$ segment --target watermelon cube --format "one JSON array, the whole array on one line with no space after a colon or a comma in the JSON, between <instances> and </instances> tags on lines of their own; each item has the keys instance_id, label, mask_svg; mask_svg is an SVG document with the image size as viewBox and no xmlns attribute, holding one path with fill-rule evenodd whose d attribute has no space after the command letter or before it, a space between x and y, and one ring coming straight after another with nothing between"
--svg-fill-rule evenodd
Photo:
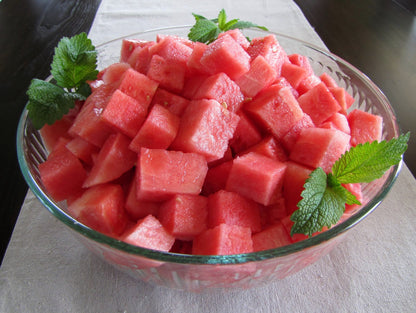
<instances>
[{"instance_id":1,"label":"watermelon cube","mask_svg":"<svg viewBox=\"0 0 416 313\"><path fill-rule=\"evenodd\" d=\"M195 74L199 73L208 74L201 63L200 60L208 46L204 43L199 42L195 42L195 44L192 53L189 58L187 64L188 69L195 75Z\"/></svg>"},{"instance_id":2,"label":"watermelon cube","mask_svg":"<svg viewBox=\"0 0 416 313\"><path fill-rule=\"evenodd\" d=\"M169 251L172 247L175 241L175 238L167 232L157 218L151 215L149 215L144 218L140 220L132 227L126 230L121 237L120 240L133 245L154 250L163 251Z\"/></svg>"},{"instance_id":3,"label":"watermelon cube","mask_svg":"<svg viewBox=\"0 0 416 313\"><path fill-rule=\"evenodd\" d=\"M101 184L88 189L77 199L68 206L68 212L76 219L87 226L105 234L112 236L118 236L123 232L128 222L127 216L124 210L124 193L120 185L114 184Z\"/></svg>"},{"instance_id":4,"label":"watermelon cube","mask_svg":"<svg viewBox=\"0 0 416 313\"><path fill-rule=\"evenodd\" d=\"M113 64L112 64L106 68L104 74L103 72L102 81L106 84L115 84L120 82L121 78L126 71L131 67L128 63L115 63Z\"/></svg>"},{"instance_id":5,"label":"watermelon cube","mask_svg":"<svg viewBox=\"0 0 416 313\"><path fill-rule=\"evenodd\" d=\"M237 83L244 95L248 97L253 97L258 94L261 90L271 85L275 81L277 74L275 68L270 65L265 59L262 55L258 55L250 64L250 68L248 72L244 74L236 80Z\"/></svg>"},{"instance_id":6,"label":"watermelon cube","mask_svg":"<svg viewBox=\"0 0 416 313\"><path fill-rule=\"evenodd\" d=\"M184 240L191 240L196 236L206 230L207 226L207 216L208 212L207 208L208 200L206 197L199 195L191 195L177 194L162 204L157 216L160 222L169 233L177 239Z\"/></svg>"},{"instance_id":7,"label":"watermelon cube","mask_svg":"<svg viewBox=\"0 0 416 313\"><path fill-rule=\"evenodd\" d=\"M110 98L114 91L114 86L104 84L99 87L88 97L74 121L74 122L68 131L70 135L74 137L78 136L91 143L99 147L101 147L109 135L114 132L112 127L102 120L101 115Z\"/></svg>"},{"instance_id":8,"label":"watermelon cube","mask_svg":"<svg viewBox=\"0 0 416 313\"><path fill-rule=\"evenodd\" d=\"M281 75L290 83L293 88L297 89L302 81L308 76L307 70L304 68L298 65L293 64L288 62L285 62L282 66L281 71Z\"/></svg>"},{"instance_id":9,"label":"watermelon cube","mask_svg":"<svg viewBox=\"0 0 416 313\"><path fill-rule=\"evenodd\" d=\"M298 209L297 205L301 199L301 192L303 191L305 182L311 173L312 169L296 162L288 161L287 166L283 183L283 196L285 200L285 203L287 214L290 215L296 210Z\"/></svg>"},{"instance_id":10,"label":"watermelon cube","mask_svg":"<svg viewBox=\"0 0 416 313\"><path fill-rule=\"evenodd\" d=\"M328 128L337 129L346 133L346 134L350 134L350 127L347 118L344 114L338 112L334 114L323 123L319 126L323 128Z\"/></svg>"},{"instance_id":11,"label":"watermelon cube","mask_svg":"<svg viewBox=\"0 0 416 313\"><path fill-rule=\"evenodd\" d=\"M261 230L260 211L260 205L255 202L236 193L224 190L220 190L208 197L208 228L213 228L221 224L236 225L250 228L252 233L258 232Z\"/></svg>"},{"instance_id":12,"label":"watermelon cube","mask_svg":"<svg viewBox=\"0 0 416 313\"><path fill-rule=\"evenodd\" d=\"M144 121L147 114L147 106L140 103L135 99L131 97L119 90L116 90L110 98L104 110L101 115L102 120L110 126L123 133L132 139L136 135Z\"/></svg>"},{"instance_id":13,"label":"watermelon cube","mask_svg":"<svg viewBox=\"0 0 416 313\"><path fill-rule=\"evenodd\" d=\"M120 133L110 135L99 152L88 176L84 182L83 187L87 188L92 186L111 181L120 177L134 166L138 155L129 149L130 139Z\"/></svg>"},{"instance_id":14,"label":"watermelon cube","mask_svg":"<svg viewBox=\"0 0 416 313\"><path fill-rule=\"evenodd\" d=\"M324 73L319 76L319 77L324 84L329 88L334 88L338 87L337 83L336 82L328 73L324 72Z\"/></svg>"},{"instance_id":15,"label":"watermelon cube","mask_svg":"<svg viewBox=\"0 0 416 313\"><path fill-rule=\"evenodd\" d=\"M156 43L152 41L145 43L144 44L137 47L135 49L129 58L127 62L130 64L133 69L140 73L145 74L147 73L152 56L150 52L150 48Z\"/></svg>"},{"instance_id":16,"label":"watermelon cube","mask_svg":"<svg viewBox=\"0 0 416 313\"><path fill-rule=\"evenodd\" d=\"M282 223L279 222L265 229L260 232L253 235L252 238L253 244L253 248L254 252L272 249L288 245L292 243L292 241L286 229Z\"/></svg>"},{"instance_id":17,"label":"watermelon cube","mask_svg":"<svg viewBox=\"0 0 416 313\"><path fill-rule=\"evenodd\" d=\"M348 117L348 121L350 126L351 132L351 145L354 146L358 144L362 144L366 142L371 142L375 140L380 141L382 137L382 126L383 122L382 117L371 113L355 109L349 113Z\"/></svg>"},{"instance_id":18,"label":"watermelon cube","mask_svg":"<svg viewBox=\"0 0 416 313\"><path fill-rule=\"evenodd\" d=\"M289 88L283 88L273 85L257 95L252 101L245 103L243 109L261 125L263 129L274 135L277 139L281 139L303 116L302 110Z\"/></svg>"},{"instance_id":19,"label":"watermelon cube","mask_svg":"<svg viewBox=\"0 0 416 313\"><path fill-rule=\"evenodd\" d=\"M151 102L155 92L158 87L158 83L145 75L133 69L128 69L123 75L120 82L118 89L129 96L137 100L146 110Z\"/></svg>"},{"instance_id":20,"label":"watermelon cube","mask_svg":"<svg viewBox=\"0 0 416 313\"><path fill-rule=\"evenodd\" d=\"M221 32L218 36L218 38L221 38L222 36L229 35L244 49L246 50L249 47L250 43L246 37L242 32L240 29L236 28L237 29L231 29L227 31L223 32Z\"/></svg>"},{"instance_id":21,"label":"watermelon cube","mask_svg":"<svg viewBox=\"0 0 416 313\"><path fill-rule=\"evenodd\" d=\"M177 136L171 146L172 149L179 150L185 152L193 152L205 156L208 162L222 158L227 150L229 141L233 136L239 120L239 116L231 112L226 109L215 100L201 99L203 100L192 100L182 116Z\"/></svg>"},{"instance_id":22,"label":"watermelon cube","mask_svg":"<svg viewBox=\"0 0 416 313\"><path fill-rule=\"evenodd\" d=\"M280 222L281 219L287 216L286 202L284 196L283 198L283 194L278 200L277 202L271 205L267 206L263 206L261 212L261 219L262 229Z\"/></svg>"},{"instance_id":23,"label":"watermelon cube","mask_svg":"<svg viewBox=\"0 0 416 313\"><path fill-rule=\"evenodd\" d=\"M321 83L321 80L316 75L312 74L303 79L299 84L296 90L297 90L298 94L301 95L305 93L320 83Z\"/></svg>"},{"instance_id":24,"label":"watermelon cube","mask_svg":"<svg viewBox=\"0 0 416 313\"><path fill-rule=\"evenodd\" d=\"M181 64L168 60L158 55L153 55L150 61L149 68L147 72L147 76L151 79L158 82L162 87L166 89L175 93L179 93L182 91L184 84L186 71L186 67Z\"/></svg>"},{"instance_id":25,"label":"watermelon cube","mask_svg":"<svg viewBox=\"0 0 416 313\"><path fill-rule=\"evenodd\" d=\"M349 147L349 143L351 136L341 131L332 129L322 128L304 128L301 132L298 139L293 147L289 156L291 160L295 161L307 166L314 168L321 167L326 173L330 172L333 165Z\"/></svg>"},{"instance_id":26,"label":"watermelon cube","mask_svg":"<svg viewBox=\"0 0 416 313\"><path fill-rule=\"evenodd\" d=\"M324 83L320 83L299 97L298 100L300 106L304 112L310 116L315 125L319 125L322 123L332 115L340 110L341 108L337 101L329 90Z\"/></svg>"},{"instance_id":27,"label":"watermelon cube","mask_svg":"<svg viewBox=\"0 0 416 313\"><path fill-rule=\"evenodd\" d=\"M307 56L296 53L295 53L288 55L288 58L290 62L291 63L297 65L305 69L308 75L312 75L314 72Z\"/></svg>"},{"instance_id":28,"label":"watermelon cube","mask_svg":"<svg viewBox=\"0 0 416 313\"><path fill-rule=\"evenodd\" d=\"M330 87L328 88L337 101L341 108L340 112L341 112L345 115L347 115L347 111L351 106L354 102L355 100L344 88L340 87Z\"/></svg>"},{"instance_id":29,"label":"watermelon cube","mask_svg":"<svg viewBox=\"0 0 416 313\"><path fill-rule=\"evenodd\" d=\"M176 136L179 126L180 119L163 106L156 104L152 108L142 126L130 144L129 148L139 154L141 146L142 147L160 149L167 149L173 141Z\"/></svg>"},{"instance_id":30,"label":"watermelon cube","mask_svg":"<svg viewBox=\"0 0 416 313\"><path fill-rule=\"evenodd\" d=\"M120 55L120 62L128 63L127 62L128 60L131 54L132 54L136 47L141 46L143 42L139 40L133 39L123 39L122 41Z\"/></svg>"},{"instance_id":31,"label":"watermelon cube","mask_svg":"<svg viewBox=\"0 0 416 313\"><path fill-rule=\"evenodd\" d=\"M287 161L288 159L287 153L281 145L279 141L278 141L272 136L266 136L259 142L241 153L240 154L240 155L251 152L254 152L276 160L283 162Z\"/></svg>"},{"instance_id":32,"label":"watermelon cube","mask_svg":"<svg viewBox=\"0 0 416 313\"><path fill-rule=\"evenodd\" d=\"M213 99L217 101L224 106L231 112L237 112L239 109L244 99L244 96L241 91L239 86L224 73L219 73L209 77L203 81L199 88L193 97L194 100L203 99Z\"/></svg>"},{"instance_id":33,"label":"watermelon cube","mask_svg":"<svg viewBox=\"0 0 416 313\"><path fill-rule=\"evenodd\" d=\"M156 217L159 210L160 204L159 202L147 201L141 201L137 199L136 191L137 189L137 183L135 179L132 179L131 183L128 190L125 205L125 209L127 214L132 220L136 221L145 217L150 214Z\"/></svg>"},{"instance_id":34,"label":"watermelon cube","mask_svg":"<svg viewBox=\"0 0 416 313\"><path fill-rule=\"evenodd\" d=\"M226 186L226 190L235 192L245 197L264 205L269 205L275 203L280 196L283 183L284 174L286 167L285 163L272 159L254 152L251 152L238 157L233 160L233 165L229 174Z\"/></svg>"},{"instance_id":35,"label":"watermelon cube","mask_svg":"<svg viewBox=\"0 0 416 313\"><path fill-rule=\"evenodd\" d=\"M73 122L73 119L63 117L62 119L55 121L52 125L46 124L40 129L40 133L42 137L42 140L45 146L48 151L52 151L60 138L67 138L69 141L72 137L68 132Z\"/></svg>"},{"instance_id":36,"label":"watermelon cube","mask_svg":"<svg viewBox=\"0 0 416 313\"><path fill-rule=\"evenodd\" d=\"M50 153L46 161L38 165L41 181L52 198L56 201L61 201L73 196L79 195L82 191L82 185L87 175L87 173L79 159L63 145L59 145Z\"/></svg>"},{"instance_id":37,"label":"watermelon cube","mask_svg":"<svg viewBox=\"0 0 416 313\"><path fill-rule=\"evenodd\" d=\"M206 159L201 155L194 153L186 153L161 149L153 149L141 148L137 163L136 177L137 183L137 199L151 201L163 201L175 194L200 194L205 177L208 169Z\"/></svg>"},{"instance_id":38,"label":"watermelon cube","mask_svg":"<svg viewBox=\"0 0 416 313\"><path fill-rule=\"evenodd\" d=\"M66 144L66 148L70 151L78 158L82 161L91 166L93 162L92 155L97 154L99 150L97 147L81 138L82 137L75 137Z\"/></svg>"},{"instance_id":39,"label":"watermelon cube","mask_svg":"<svg viewBox=\"0 0 416 313\"><path fill-rule=\"evenodd\" d=\"M196 255L227 255L253 252L253 246L250 228L233 225L222 224L210 229L208 229L195 238L193 241L192 253Z\"/></svg>"},{"instance_id":40,"label":"watermelon cube","mask_svg":"<svg viewBox=\"0 0 416 313\"><path fill-rule=\"evenodd\" d=\"M210 75L206 74L196 74L189 77L186 77L183 89L180 95L187 99L193 99L195 94L196 94L202 84Z\"/></svg>"},{"instance_id":41,"label":"watermelon cube","mask_svg":"<svg viewBox=\"0 0 416 313\"><path fill-rule=\"evenodd\" d=\"M225 189L228 178L232 165L232 160L227 161L217 165L209 168L205 179L202 192L205 196L216 192L222 189Z\"/></svg>"},{"instance_id":42,"label":"watermelon cube","mask_svg":"<svg viewBox=\"0 0 416 313\"><path fill-rule=\"evenodd\" d=\"M304 113L302 118L296 122L293 126L283 137L281 141L286 150L290 152L291 151L301 132L303 128L310 128L315 127L315 125L312 120L308 114Z\"/></svg>"},{"instance_id":43,"label":"watermelon cube","mask_svg":"<svg viewBox=\"0 0 416 313\"><path fill-rule=\"evenodd\" d=\"M158 88L155 93L152 100L151 106L158 104L163 106L169 110L169 111L178 116L181 116L188 105L189 104L189 100L179 95L170 92L162 88Z\"/></svg>"},{"instance_id":44,"label":"watermelon cube","mask_svg":"<svg viewBox=\"0 0 416 313\"><path fill-rule=\"evenodd\" d=\"M236 113L240 118L236 129L233 137L230 141L230 146L235 153L239 153L247 149L257 143L262 139L262 135L255 125L247 116L242 110Z\"/></svg>"},{"instance_id":45,"label":"watermelon cube","mask_svg":"<svg viewBox=\"0 0 416 313\"><path fill-rule=\"evenodd\" d=\"M250 57L242 47L229 35L225 35L208 45L208 46L201 58L200 61L203 66L205 71L211 74L223 72L229 76L230 78L234 80L248 71L250 66Z\"/></svg>"},{"instance_id":46,"label":"watermelon cube","mask_svg":"<svg viewBox=\"0 0 416 313\"><path fill-rule=\"evenodd\" d=\"M159 38L156 44L150 47L149 51L151 55L158 55L162 57L167 61L176 63L186 67L188 60L191 55L193 50L190 46L183 43L183 39L179 39L179 37L171 36L164 36Z\"/></svg>"},{"instance_id":47,"label":"watermelon cube","mask_svg":"<svg viewBox=\"0 0 416 313\"><path fill-rule=\"evenodd\" d=\"M286 53L279 43L274 35L266 35L268 36L253 38L251 41L250 46L246 49L252 60L253 60L259 55L263 56L268 63L275 69L277 76L281 76L281 68L284 62L288 62L288 58Z\"/></svg>"}]
</instances>

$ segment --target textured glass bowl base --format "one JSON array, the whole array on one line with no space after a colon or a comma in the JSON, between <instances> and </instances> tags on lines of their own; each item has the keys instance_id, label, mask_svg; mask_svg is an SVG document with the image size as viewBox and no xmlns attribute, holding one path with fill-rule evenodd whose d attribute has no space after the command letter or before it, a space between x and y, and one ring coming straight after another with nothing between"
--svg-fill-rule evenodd
<instances>
[{"instance_id":1,"label":"textured glass bowl base","mask_svg":"<svg viewBox=\"0 0 416 313\"><path fill-rule=\"evenodd\" d=\"M393 184L400 170L401 163L391 168L382 178L363 186L364 204L329 230L311 238L287 246L260 252L225 256L201 256L167 253L133 246L99 233L75 220L65 212L65 203L56 203L48 195L39 178L38 165L47 158L48 153L37 130L33 127L25 111L21 117L17 134L17 149L20 167L30 188L45 208L74 233L81 243L104 260L132 276L144 281L163 286L197 292L211 288L248 288L287 277L314 262L326 254L342 240L349 229L361 221L381 203ZM399 135L399 129L394 112L385 96L367 77L351 65L338 57L307 43L279 34L275 34L281 45L288 54L299 53L308 56L315 73L319 75L326 72L334 78L340 87L344 87L356 100L351 109L356 108L382 116L383 120L383 139L390 139ZM122 37L97 47L99 54L99 70L118 61ZM146 40L155 40L157 34L168 34L186 37L189 27L173 27L166 29L161 29L129 35L125 37ZM251 38L268 35L269 32L249 30L244 33Z\"/></svg>"}]
</instances>

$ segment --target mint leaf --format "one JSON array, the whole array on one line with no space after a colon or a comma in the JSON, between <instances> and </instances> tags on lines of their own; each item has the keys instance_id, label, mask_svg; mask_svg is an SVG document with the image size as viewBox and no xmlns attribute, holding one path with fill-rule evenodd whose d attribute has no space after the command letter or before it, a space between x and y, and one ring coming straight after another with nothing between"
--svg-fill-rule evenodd
<instances>
[{"instance_id":1,"label":"mint leaf","mask_svg":"<svg viewBox=\"0 0 416 313\"><path fill-rule=\"evenodd\" d=\"M268 30L266 27L262 26L260 26L256 24L250 22L244 21L237 21L237 22L230 26L228 29L234 29L238 28L241 29L252 28L256 28L267 31Z\"/></svg>"},{"instance_id":2,"label":"mint leaf","mask_svg":"<svg viewBox=\"0 0 416 313\"><path fill-rule=\"evenodd\" d=\"M227 22L227 18L224 8L219 13L217 19L208 19L204 16L192 13L195 19L195 23L190 30L188 34L188 39L204 43L210 43L217 39L218 35L222 32L237 28L241 29L253 27L265 30L268 28L250 22L242 21L238 19L233 19Z\"/></svg>"},{"instance_id":3,"label":"mint leaf","mask_svg":"<svg viewBox=\"0 0 416 313\"><path fill-rule=\"evenodd\" d=\"M88 39L86 33L81 33L70 38L63 37L55 49L55 52L51 66L51 73L55 79L57 84L58 85L64 88L79 88L81 84L88 80L94 80L99 72L96 69L97 57L97 53L90 39Z\"/></svg>"},{"instance_id":4,"label":"mint leaf","mask_svg":"<svg viewBox=\"0 0 416 313\"><path fill-rule=\"evenodd\" d=\"M346 198L345 188L338 183L334 183L321 168L318 168L311 173L309 178L305 181L305 188L301 194L302 198L298 205L302 209L297 210L292 214L291 219L294 223L291 229L291 236L296 233L301 233L310 236L314 233L323 229L323 227L330 227L337 222L338 222L344 211Z\"/></svg>"},{"instance_id":5,"label":"mint leaf","mask_svg":"<svg viewBox=\"0 0 416 313\"><path fill-rule=\"evenodd\" d=\"M188 39L204 43L208 43L211 42L217 38L220 31L215 22L212 21L204 18L196 18L196 22L194 26L191 28L189 33L188 34Z\"/></svg>"},{"instance_id":6,"label":"mint leaf","mask_svg":"<svg viewBox=\"0 0 416 313\"><path fill-rule=\"evenodd\" d=\"M224 9L223 9L219 12L218 19L218 27L222 30L223 30L226 23L226 21L227 17Z\"/></svg>"},{"instance_id":7,"label":"mint leaf","mask_svg":"<svg viewBox=\"0 0 416 313\"><path fill-rule=\"evenodd\" d=\"M381 177L391 166L400 162L403 154L406 151L410 133L386 141L367 143L353 147L343 155L334 164L332 168L332 172L327 174L320 168L314 170L304 184L304 189L301 194L302 199L298 202L298 209L291 215L291 219L294 223L291 230L291 234L300 233L310 236L314 233L322 230L325 226L330 227L338 222L345 210L345 204L361 204L355 196L345 188L342 184L371 182L371 181Z\"/></svg>"},{"instance_id":8,"label":"mint leaf","mask_svg":"<svg viewBox=\"0 0 416 313\"><path fill-rule=\"evenodd\" d=\"M336 161L331 171L340 183L359 183L370 182L382 176L391 166L400 162L402 155L406 150L410 134L409 133L390 140L379 142L375 141L371 143L360 144L346 152L340 159Z\"/></svg>"},{"instance_id":9,"label":"mint leaf","mask_svg":"<svg viewBox=\"0 0 416 313\"><path fill-rule=\"evenodd\" d=\"M52 124L57 120L62 118L64 114L68 113L69 109L74 108L74 99L63 89L49 82L37 79L33 79L27 92L29 99L27 107L28 111L28 115L32 122L35 128L40 129L45 123Z\"/></svg>"},{"instance_id":10,"label":"mint leaf","mask_svg":"<svg viewBox=\"0 0 416 313\"><path fill-rule=\"evenodd\" d=\"M87 82L89 80L96 80L98 72L96 69L97 65L97 52L85 33L82 33L71 38L63 37L56 48L51 67L51 73L54 78L47 82L37 79L33 79L27 91L27 94L29 99L27 107L29 116L35 128L39 129L46 124L52 124L63 117L75 105L75 101L80 100L85 100L91 93L91 89Z\"/></svg>"}]
</instances>

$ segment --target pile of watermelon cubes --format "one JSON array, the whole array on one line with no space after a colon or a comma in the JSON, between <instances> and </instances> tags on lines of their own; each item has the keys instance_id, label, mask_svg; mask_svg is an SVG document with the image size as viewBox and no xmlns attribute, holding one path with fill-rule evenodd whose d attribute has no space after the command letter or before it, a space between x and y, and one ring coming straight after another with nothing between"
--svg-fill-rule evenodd
<instances>
[{"instance_id":1,"label":"pile of watermelon cubes","mask_svg":"<svg viewBox=\"0 0 416 313\"><path fill-rule=\"evenodd\" d=\"M50 196L56 201L66 201L69 213L80 222L100 232L131 244L157 250L200 255L223 255L252 252L283 246L307 238L300 234L290 236L291 221L290 216L297 208L304 182L313 169L321 166L327 173L333 164L345 151L359 143L381 139L382 118L357 109L347 112L354 99L327 74L315 75L306 56L286 53L273 34L251 39L250 43L238 29L221 33L217 40L208 45L174 36L158 35L155 41L123 40L120 61L102 70L95 81L89 82L93 92L86 101L77 103L76 107L62 119L41 129L41 135L51 152L45 162L39 165L41 179ZM345 186L361 200L362 195L359 183ZM346 206L346 215L354 207Z\"/></svg>"}]
</instances>

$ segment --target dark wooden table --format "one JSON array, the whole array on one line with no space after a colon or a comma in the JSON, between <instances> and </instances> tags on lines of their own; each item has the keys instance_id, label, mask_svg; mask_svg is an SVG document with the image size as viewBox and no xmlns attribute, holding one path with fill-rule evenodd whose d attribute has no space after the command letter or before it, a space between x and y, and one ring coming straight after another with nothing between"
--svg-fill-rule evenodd
<instances>
[{"instance_id":1,"label":"dark wooden table","mask_svg":"<svg viewBox=\"0 0 416 313\"><path fill-rule=\"evenodd\" d=\"M101 0L0 0L0 120L2 148L0 174L0 194L1 198L0 217L0 261L2 259L26 193L27 187L20 173L16 157L15 136L18 120L27 100L25 92L32 78L44 78L48 76L54 48L61 37L89 31ZM400 0L402 4L407 5L408 9L401 6L396 2L383 0L351 0L347 1L335 0L295 0L306 16L331 51L339 55L362 70L382 88L392 102L398 114L403 130L414 130L416 78L416 51L415 4L413 0ZM416 145L413 144L406 155L406 162L412 171L416 174Z\"/></svg>"}]
</instances>

